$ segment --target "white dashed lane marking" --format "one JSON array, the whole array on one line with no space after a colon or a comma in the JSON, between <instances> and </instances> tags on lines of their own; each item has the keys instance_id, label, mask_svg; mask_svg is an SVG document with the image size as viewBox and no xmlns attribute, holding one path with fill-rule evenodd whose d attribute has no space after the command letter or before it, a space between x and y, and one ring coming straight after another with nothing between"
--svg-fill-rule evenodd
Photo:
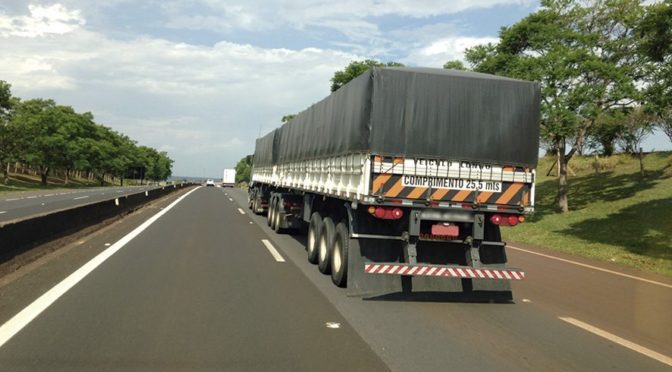
<instances>
[{"instance_id":1,"label":"white dashed lane marking","mask_svg":"<svg viewBox=\"0 0 672 372\"><path fill-rule=\"evenodd\" d=\"M560 317L558 318L566 322L617 344L632 350L667 365L672 366L672 358L649 349L598 328L591 325L570 317Z\"/></svg>"},{"instance_id":2,"label":"white dashed lane marking","mask_svg":"<svg viewBox=\"0 0 672 372\"><path fill-rule=\"evenodd\" d=\"M268 240L264 239L263 238L262 242L277 262L285 262L285 260L275 248Z\"/></svg>"}]
</instances>

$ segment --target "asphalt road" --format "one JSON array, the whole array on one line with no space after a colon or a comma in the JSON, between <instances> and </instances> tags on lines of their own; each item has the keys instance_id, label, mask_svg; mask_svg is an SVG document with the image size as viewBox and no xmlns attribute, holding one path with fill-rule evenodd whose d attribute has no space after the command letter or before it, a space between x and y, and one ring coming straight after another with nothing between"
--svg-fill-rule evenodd
<instances>
[{"instance_id":1,"label":"asphalt road","mask_svg":"<svg viewBox=\"0 0 672 372\"><path fill-rule=\"evenodd\" d=\"M455 303L443 297L367 299L349 297L306 261L301 237L272 234L262 217L251 215L245 207L245 193L240 190L200 188L185 198L72 287L0 347L0 366L7 370L189 369L238 370L376 370L388 368L401 371L471 370L579 370L666 371L672 366L664 363L672 353L672 284L660 278L635 279L607 271L612 269L573 259L569 262L512 249L508 251L511 264L526 269L527 280L514 284L514 304ZM89 248L95 253L106 250L102 242L112 243L147 218L137 216L94 237L83 245L48 261L0 287L0 298L12 300L0 305L0 339L8 334L7 320L77 267ZM263 241L267 240L282 262L277 261ZM326 324L338 323L340 328L328 328Z\"/></svg>"},{"instance_id":2,"label":"asphalt road","mask_svg":"<svg viewBox=\"0 0 672 372\"><path fill-rule=\"evenodd\" d=\"M126 187L101 187L73 190L64 189L8 193L0 194L0 224L11 220L20 219L36 215L73 207L99 201L107 200L121 196L140 192L158 187L156 186L128 186Z\"/></svg>"}]
</instances>

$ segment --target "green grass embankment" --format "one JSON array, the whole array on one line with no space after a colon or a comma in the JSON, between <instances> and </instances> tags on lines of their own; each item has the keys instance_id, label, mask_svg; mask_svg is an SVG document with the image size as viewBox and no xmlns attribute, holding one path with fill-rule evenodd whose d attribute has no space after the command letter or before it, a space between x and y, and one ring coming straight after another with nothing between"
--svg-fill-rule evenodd
<instances>
[{"instance_id":1,"label":"green grass embankment","mask_svg":"<svg viewBox=\"0 0 672 372\"><path fill-rule=\"evenodd\" d=\"M59 177L48 177L48 184L45 186L40 183L40 176L9 173L9 181L6 185L0 181L0 193L23 191L31 191L57 189L71 189L102 186L99 181L92 181L84 179L74 178L70 178L66 185L64 179ZM119 186L118 180L116 183L105 182L104 186ZM125 185L130 183L125 181Z\"/></svg>"},{"instance_id":2,"label":"green grass embankment","mask_svg":"<svg viewBox=\"0 0 672 372\"><path fill-rule=\"evenodd\" d=\"M595 172L595 157L576 157L569 162L576 175L569 178L570 186L569 200L570 212L563 214L557 212L557 179L554 173L550 176L545 175L555 160L551 158L542 158L537 169L538 175L536 193L536 213L528 218L528 222L513 228L502 228L503 237L506 241L527 243L573 254L614 262L657 273L672 276L672 152L657 152L646 155L644 159L645 173L640 175L638 159L627 154L598 159L600 173Z\"/></svg>"}]
</instances>

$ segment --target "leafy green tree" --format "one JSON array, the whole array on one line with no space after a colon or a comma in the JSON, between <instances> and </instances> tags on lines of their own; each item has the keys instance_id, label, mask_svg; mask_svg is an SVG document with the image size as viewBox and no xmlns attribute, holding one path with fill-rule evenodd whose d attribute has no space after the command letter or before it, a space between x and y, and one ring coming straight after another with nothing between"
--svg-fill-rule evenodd
<instances>
[{"instance_id":1,"label":"leafy green tree","mask_svg":"<svg viewBox=\"0 0 672 372\"><path fill-rule=\"evenodd\" d=\"M667 0L646 7L646 12L636 28L639 39L639 52L650 63L645 79L648 85L645 91L647 100L647 110L658 116L658 124L672 142L672 0Z\"/></svg>"},{"instance_id":2,"label":"leafy green tree","mask_svg":"<svg viewBox=\"0 0 672 372\"><path fill-rule=\"evenodd\" d=\"M652 133L655 124L656 118L653 114L646 112L641 106L639 107L625 109L622 121L622 125L623 129L620 134L618 141L623 151L632 154L637 154L642 143L645 138Z\"/></svg>"},{"instance_id":3,"label":"leafy green tree","mask_svg":"<svg viewBox=\"0 0 672 372\"><path fill-rule=\"evenodd\" d=\"M331 79L331 91L334 92L347 83L373 67L404 67L403 64L396 62L391 62L383 63L375 60L367 59L363 61L353 61L341 71L337 71Z\"/></svg>"},{"instance_id":4,"label":"leafy green tree","mask_svg":"<svg viewBox=\"0 0 672 372\"><path fill-rule=\"evenodd\" d=\"M236 183L240 183L245 182L249 184L251 180L251 171L252 165L253 155L247 155L239 160L239 161L235 167L236 173Z\"/></svg>"},{"instance_id":5,"label":"leafy green tree","mask_svg":"<svg viewBox=\"0 0 672 372\"><path fill-rule=\"evenodd\" d=\"M459 60L452 60L447 62L443 65L444 70L445 69L463 70L467 69L463 62Z\"/></svg>"},{"instance_id":6,"label":"leafy green tree","mask_svg":"<svg viewBox=\"0 0 672 372\"><path fill-rule=\"evenodd\" d=\"M281 120L282 123L285 123L291 120L296 117L297 114L287 114L289 115L284 115Z\"/></svg>"},{"instance_id":7,"label":"leafy green tree","mask_svg":"<svg viewBox=\"0 0 672 372\"><path fill-rule=\"evenodd\" d=\"M2 172L2 180L5 185L8 181L8 168L10 163L19 159L23 148L26 137L25 133L16 126L12 119L16 106L20 104L20 100L12 96L11 91L11 85L5 82L0 80L0 172Z\"/></svg>"},{"instance_id":8,"label":"leafy green tree","mask_svg":"<svg viewBox=\"0 0 672 372\"><path fill-rule=\"evenodd\" d=\"M466 58L476 71L491 73L540 82L542 90L542 115L541 126L542 140L557 149L559 164L558 205L562 212L569 211L568 194L569 188L567 174L568 164L574 154L583 146L587 136L597 121L600 113L615 107L626 107L642 99L637 87L644 70L641 58L637 57L635 27L643 12L643 8L636 0L609 0L586 3L578 0L542 0L540 9L512 26L501 28L499 43L477 46L466 51Z\"/></svg>"},{"instance_id":9,"label":"leafy green tree","mask_svg":"<svg viewBox=\"0 0 672 372\"><path fill-rule=\"evenodd\" d=\"M59 106L52 100L34 99L26 101L19 105L13 118L14 123L31 138L27 141L24 155L27 162L37 167L40 173L42 185L47 185L47 180L50 170L63 162L67 140L58 129L68 118L69 108Z\"/></svg>"}]
</instances>

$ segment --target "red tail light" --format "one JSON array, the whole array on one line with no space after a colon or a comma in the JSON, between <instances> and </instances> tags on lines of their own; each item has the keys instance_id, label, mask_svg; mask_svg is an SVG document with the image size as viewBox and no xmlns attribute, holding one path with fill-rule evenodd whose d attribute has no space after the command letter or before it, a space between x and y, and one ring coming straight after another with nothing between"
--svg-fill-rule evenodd
<instances>
[{"instance_id":1,"label":"red tail light","mask_svg":"<svg viewBox=\"0 0 672 372\"><path fill-rule=\"evenodd\" d=\"M495 214L490 217L490 221L495 225L502 226L515 226L519 223L523 223L525 220L525 216L511 215L505 215Z\"/></svg>"},{"instance_id":2,"label":"red tail light","mask_svg":"<svg viewBox=\"0 0 672 372\"><path fill-rule=\"evenodd\" d=\"M493 224L496 225L501 225L502 223L502 216L497 214L493 215L492 215L490 219Z\"/></svg>"},{"instance_id":3,"label":"red tail light","mask_svg":"<svg viewBox=\"0 0 672 372\"><path fill-rule=\"evenodd\" d=\"M368 212L377 218L394 220L402 218L404 213L402 209L398 208L375 207L371 206L368 208Z\"/></svg>"}]
</instances>

